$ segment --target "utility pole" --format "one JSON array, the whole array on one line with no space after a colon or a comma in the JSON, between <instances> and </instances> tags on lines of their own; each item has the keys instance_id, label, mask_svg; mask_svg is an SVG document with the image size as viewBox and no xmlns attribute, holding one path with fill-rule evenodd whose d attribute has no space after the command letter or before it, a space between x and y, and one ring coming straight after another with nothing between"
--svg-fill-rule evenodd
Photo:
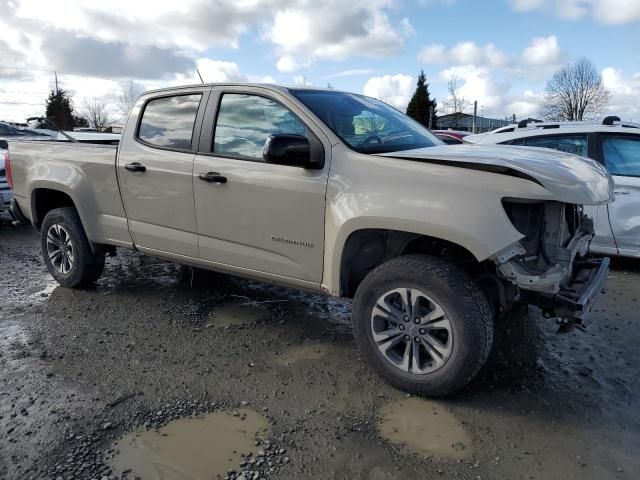
<instances>
[{"instance_id":1,"label":"utility pole","mask_svg":"<svg viewBox=\"0 0 640 480\"><path fill-rule=\"evenodd\" d=\"M57 71L54 71L55 83L55 90L57 96L58 94L58 82Z\"/></svg>"},{"instance_id":2,"label":"utility pole","mask_svg":"<svg viewBox=\"0 0 640 480\"><path fill-rule=\"evenodd\" d=\"M478 102L476 101L474 101L474 109L473 118L472 129L472 133L476 134L476 122L477 112Z\"/></svg>"},{"instance_id":3,"label":"utility pole","mask_svg":"<svg viewBox=\"0 0 640 480\"><path fill-rule=\"evenodd\" d=\"M434 107L432 106L430 106L429 111L429 115L428 128L431 130L433 127L433 121Z\"/></svg>"}]
</instances>

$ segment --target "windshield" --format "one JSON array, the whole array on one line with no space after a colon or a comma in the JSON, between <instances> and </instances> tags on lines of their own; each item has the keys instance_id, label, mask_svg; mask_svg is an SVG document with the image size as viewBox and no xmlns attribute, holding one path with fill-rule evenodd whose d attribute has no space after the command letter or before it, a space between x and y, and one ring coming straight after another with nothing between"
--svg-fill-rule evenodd
<instances>
[{"instance_id":1,"label":"windshield","mask_svg":"<svg viewBox=\"0 0 640 480\"><path fill-rule=\"evenodd\" d=\"M4 137L19 136L41 136L44 134L28 129L18 129L12 126L5 123L0 123L0 136Z\"/></svg>"},{"instance_id":2,"label":"windshield","mask_svg":"<svg viewBox=\"0 0 640 480\"><path fill-rule=\"evenodd\" d=\"M421 125L399 111L380 101L369 97L349 93L318 90L294 90L290 92L317 116L344 142L353 149L361 153L385 153L440 145L444 144Z\"/></svg>"}]
</instances>

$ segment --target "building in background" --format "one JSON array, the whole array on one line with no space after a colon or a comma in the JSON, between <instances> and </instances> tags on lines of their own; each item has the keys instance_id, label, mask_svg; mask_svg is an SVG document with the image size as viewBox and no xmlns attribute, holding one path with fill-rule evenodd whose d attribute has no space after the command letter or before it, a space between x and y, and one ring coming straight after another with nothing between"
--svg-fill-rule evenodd
<instances>
[{"instance_id":1,"label":"building in background","mask_svg":"<svg viewBox=\"0 0 640 480\"><path fill-rule=\"evenodd\" d=\"M474 115L465 113L460 112L438 116L437 125L439 130L451 130L472 132L473 128L473 123ZM515 123L516 123L515 115L511 118L497 119L480 116L476 116L475 122L476 128L475 133L483 133ZM527 119L533 121L536 119Z\"/></svg>"}]
</instances>

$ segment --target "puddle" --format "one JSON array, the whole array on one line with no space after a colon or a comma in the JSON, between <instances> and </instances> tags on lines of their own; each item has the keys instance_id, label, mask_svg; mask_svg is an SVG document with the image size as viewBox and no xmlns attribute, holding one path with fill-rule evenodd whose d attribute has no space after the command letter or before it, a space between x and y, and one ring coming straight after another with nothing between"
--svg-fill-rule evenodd
<instances>
[{"instance_id":1,"label":"puddle","mask_svg":"<svg viewBox=\"0 0 640 480\"><path fill-rule=\"evenodd\" d=\"M441 403L415 398L404 398L400 400L388 402L379 411L378 431L382 437L413 452L422 456L430 456L451 459L461 459L470 456L471 452L472 439L459 421Z\"/></svg>"},{"instance_id":2,"label":"puddle","mask_svg":"<svg viewBox=\"0 0 640 480\"><path fill-rule=\"evenodd\" d=\"M216 309L209 314L207 326L220 327L246 325L265 320L271 318L271 312L265 307L249 304L228 304Z\"/></svg>"},{"instance_id":3,"label":"puddle","mask_svg":"<svg viewBox=\"0 0 640 480\"><path fill-rule=\"evenodd\" d=\"M322 344L306 344L304 345L292 347L283 353L277 356L275 363L284 366L290 366L301 361L312 360L318 360L326 356L329 352L330 346Z\"/></svg>"},{"instance_id":4,"label":"puddle","mask_svg":"<svg viewBox=\"0 0 640 480\"><path fill-rule=\"evenodd\" d=\"M268 421L253 410L240 409L237 417L228 412L215 412L199 418L189 418L173 421L156 431L152 430L130 433L117 442L115 449L117 453L108 461L118 474L130 469L132 474L147 480L209 480L223 477L231 469L236 469L242 460L241 454L255 453L257 449L254 444L256 437L267 437L270 427Z\"/></svg>"}]
</instances>

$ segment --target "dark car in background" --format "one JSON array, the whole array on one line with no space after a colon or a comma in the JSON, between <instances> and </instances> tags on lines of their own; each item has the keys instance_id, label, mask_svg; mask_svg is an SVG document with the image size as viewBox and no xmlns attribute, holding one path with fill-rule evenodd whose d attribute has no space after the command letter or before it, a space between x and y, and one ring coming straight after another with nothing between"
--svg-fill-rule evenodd
<instances>
[{"instance_id":1,"label":"dark car in background","mask_svg":"<svg viewBox=\"0 0 640 480\"><path fill-rule=\"evenodd\" d=\"M465 131L445 130L431 130L435 135L446 144L451 145L462 144L465 136L470 135L470 132Z\"/></svg>"}]
</instances>

